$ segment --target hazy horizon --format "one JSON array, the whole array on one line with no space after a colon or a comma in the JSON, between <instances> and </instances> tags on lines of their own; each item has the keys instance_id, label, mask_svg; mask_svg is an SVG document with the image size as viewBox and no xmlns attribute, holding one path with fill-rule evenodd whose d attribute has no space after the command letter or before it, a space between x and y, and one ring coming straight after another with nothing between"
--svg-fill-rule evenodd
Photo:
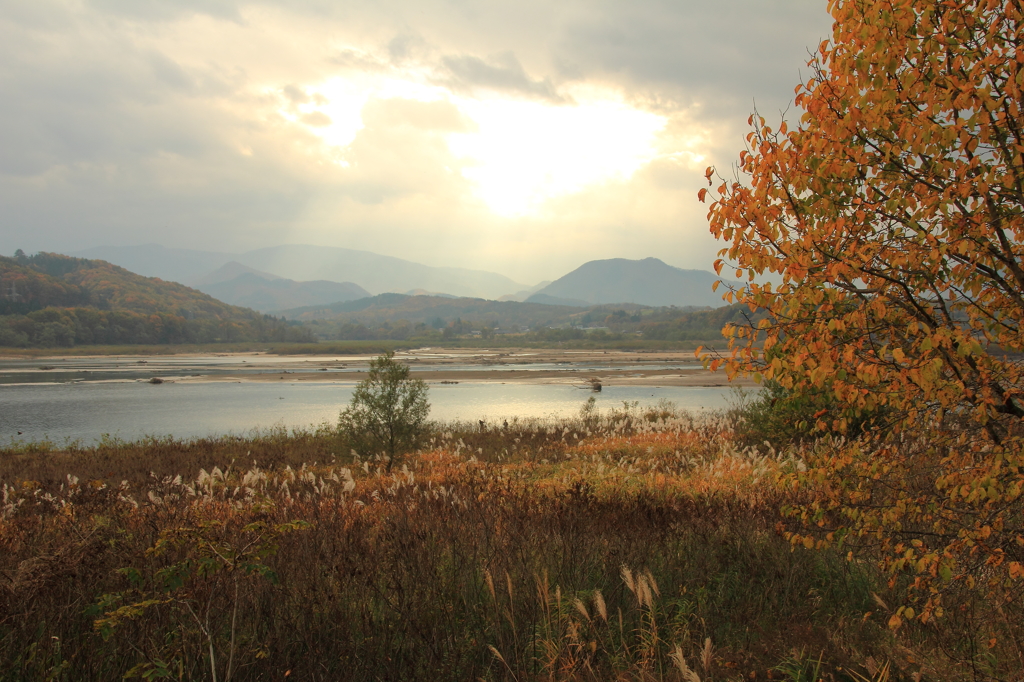
<instances>
[{"instance_id":1,"label":"hazy horizon","mask_svg":"<svg viewBox=\"0 0 1024 682\"><path fill-rule=\"evenodd\" d=\"M227 250L210 250L194 247L172 247L156 242L150 241L145 243L117 245L111 244L100 244L93 247L67 252L57 252L76 257L97 258L105 260L101 255L91 256L90 252L112 249L136 249L153 246L163 249L199 252L222 255L226 257L242 257L254 251L271 250L278 248L296 247L300 248L307 247L329 249L343 249L362 252L371 255L401 260L430 267L463 269L486 272L501 275L513 280L504 272L477 267L472 263L463 263L459 265L441 265L437 266L410 258L404 258L387 253L365 249L350 249L346 247L333 245L292 243L266 246L255 249ZM534 287L545 282L549 283L572 272L585 265L594 261L622 259L619 255L578 261L574 265L572 260L567 260L568 269L545 280L515 282L525 288ZM685 270L690 269L713 272L710 262L706 267L688 268L666 261L664 257L650 255L625 260L637 261L652 258L659 260L672 267ZM208 274L222 266L211 267L206 269L200 266L195 269L200 273ZM33 253L23 249L29 256ZM0 255L11 256L13 252ZM143 272L137 272L145 276L150 276ZM291 279L296 278L279 275ZM187 285L191 282L181 282Z\"/></svg>"}]
</instances>

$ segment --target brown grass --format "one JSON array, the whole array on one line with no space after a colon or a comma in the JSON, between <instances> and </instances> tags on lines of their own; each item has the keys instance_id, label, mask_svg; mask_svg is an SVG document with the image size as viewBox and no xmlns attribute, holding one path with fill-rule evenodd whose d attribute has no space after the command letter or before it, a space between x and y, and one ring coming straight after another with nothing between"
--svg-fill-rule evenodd
<instances>
[{"instance_id":1,"label":"brown grass","mask_svg":"<svg viewBox=\"0 0 1024 682\"><path fill-rule=\"evenodd\" d=\"M960 669L935 649L932 632L909 628L890 634L872 592L891 602L894 598L869 564L826 551L793 550L779 533L780 511L793 494L776 484L778 472L801 464L791 456L736 450L726 421L624 412L555 424L513 421L508 428L481 431L462 424L438 425L430 443L403 470L387 476L378 462L354 460L332 432L272 433L249 439L108 443L85 449L0 452L0 680L42 679L107 680L147 674L189 679L415 680L645 680L806 679L816 663L823 679L860 679L876 661L888 663L892 679L954 679Z\"/></svg>"}]
</instances>

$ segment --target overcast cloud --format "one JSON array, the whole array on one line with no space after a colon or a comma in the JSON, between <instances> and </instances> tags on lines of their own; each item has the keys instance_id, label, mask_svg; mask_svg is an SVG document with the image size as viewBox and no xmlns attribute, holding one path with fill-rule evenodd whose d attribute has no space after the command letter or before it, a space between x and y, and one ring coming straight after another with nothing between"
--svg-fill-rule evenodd
<instances>
[{"instance_id":1,"label":"overcast cloud","mask_svg":"<svg viewBox=\"0 0 1024 682\"><path fill-rule=\"evenodd\" d=\"M788 106L811 50L831 32L824 1L786 0L491 1L387 0L380 2L251 2L228 0L1 0L0 22L0 251L71 251L95 246L157 243L171 247L237 251L289 243L363 249L425 263L492 270L526 283L556 278L590 259L655 256L680 267L709 269L718 247L708 234L704 207L695 200L707 164L728 170L742 147L747 117L755 105L770 120Z\"/></svg>"}]
</instances>

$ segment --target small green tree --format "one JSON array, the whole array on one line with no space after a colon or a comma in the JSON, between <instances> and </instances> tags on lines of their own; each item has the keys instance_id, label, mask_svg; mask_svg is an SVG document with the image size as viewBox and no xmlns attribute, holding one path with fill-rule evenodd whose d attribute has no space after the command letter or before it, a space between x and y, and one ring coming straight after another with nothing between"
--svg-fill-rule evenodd
<instances>
[{"instance_id":1,"label":"small green tree","mask_svg":"<svg viewBox=\"0 0 1024 682\"><path fill-rule=\"evenodd\" d=\"M430 408L427 398L428 387L423 380L409 378L409 367L395 361L393 352L389 352L371 361L368 378L357 385L349 406L342 411L339 420L339 431L355 451L362 455L384 454L387 458L388 472L400 458L415 447L425 430L425 422Z\"/></svg>"}]
</instances>

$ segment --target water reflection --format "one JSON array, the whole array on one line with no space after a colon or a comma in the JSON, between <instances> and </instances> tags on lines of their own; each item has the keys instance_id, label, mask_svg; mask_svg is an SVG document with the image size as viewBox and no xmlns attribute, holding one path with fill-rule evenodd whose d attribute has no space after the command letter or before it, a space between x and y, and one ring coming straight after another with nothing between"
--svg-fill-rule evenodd
<instances>
[{"instance_id":1,"label":"water reflection","mask_svg":"<svg viewBox=\"0 0 1024 682\"><path fill-rule=\"evenodd\" d=\"M38 385L9 385L0 387L0 442L76 439L88 444L106 434L129 440L149 435L185 438L225 434L243 435L253 429L306 427L336 420L339 411L351 398L354 382L273 384L252 382L238 383L168 383L157 385L130 382ZM692 411L724 408L729 389L700 387L668 387L606 386L601 393L594 394L566 384L462 383L430 385L431 419L443 420L494 421L514 417L563 417L575 414L591 394L597 399L598 409L607 410L635 400L642 406L653 405L664 399Z\"/></svg>"}]
</instances>

